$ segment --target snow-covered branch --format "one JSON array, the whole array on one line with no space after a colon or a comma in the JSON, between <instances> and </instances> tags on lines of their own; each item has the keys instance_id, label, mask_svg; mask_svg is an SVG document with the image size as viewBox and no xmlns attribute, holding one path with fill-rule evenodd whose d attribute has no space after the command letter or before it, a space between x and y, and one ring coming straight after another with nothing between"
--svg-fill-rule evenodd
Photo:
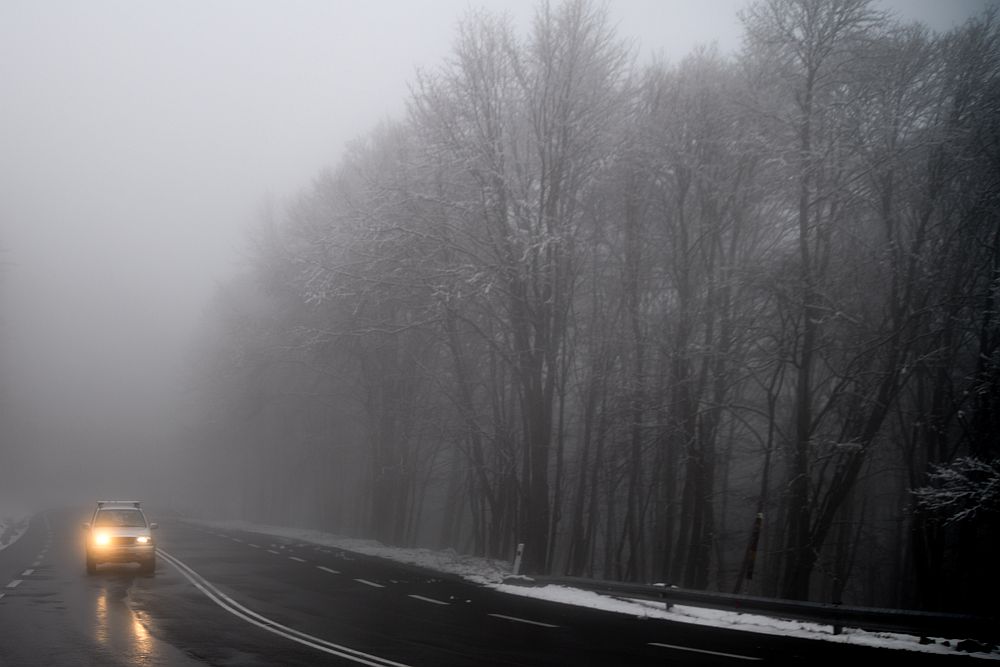
<instances>
[{"instance_id":1,"label":"snow-covered branch","mask_svg":"<svg viewBox=\"0 0 1000 667\"><path fill-rule=\"evenodd\" d=\"M917 501L917 505L924 510L942 516L945 525L970 520L983 513L996 512L1000 507L1000 458L984 461L970 456L957 459L947 465L936 465L929 477L930 485L911 490Z\"/></svg>"}]
</instances>

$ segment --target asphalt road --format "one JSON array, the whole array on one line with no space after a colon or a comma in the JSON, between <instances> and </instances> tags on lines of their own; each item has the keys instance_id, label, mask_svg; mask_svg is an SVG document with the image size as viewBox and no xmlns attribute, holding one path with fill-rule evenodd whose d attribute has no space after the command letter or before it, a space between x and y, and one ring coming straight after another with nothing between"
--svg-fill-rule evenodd
<instances>
[{"instance_id":1,"label":"asphalt road","mask_svg":"<svg viewBox=\"0 0 1000 667\"><path fill-rule=\"evenodd\" d=\"M930 656L641 619L513 596L420 570L325 547L240 531L219 531L180 521L160 518L158 567L154 575L141 575L135 565L102 565L96 575L87 576L84 567L81 523L88 512L51 512L36 516L22 539L0 553L0 666L98 665L375 665L380 666L627 665L843 664L852 661L907 665L954 663L972 658Z\"/></svg>"}]
</instances>

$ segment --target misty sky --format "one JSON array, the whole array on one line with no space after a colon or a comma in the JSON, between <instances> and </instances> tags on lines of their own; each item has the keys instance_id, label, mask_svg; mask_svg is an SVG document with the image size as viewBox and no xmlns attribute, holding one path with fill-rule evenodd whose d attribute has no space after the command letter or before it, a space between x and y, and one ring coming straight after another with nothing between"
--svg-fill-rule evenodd
<instances>
[{"instance_id":1,"label":"misty sky","mask_svg":"<svg viewBox=\"0 0 1000 667\"><path fill-rule=\"evenodd\" d=\"M308 185L319 170L336 162L345 143L369 131L381 118L401 116L415 67L436 68L448 54L456 22L470 5L509 11L523 34L536 2L398 1L181 1L147 2L0 0L0 241L6 264L0 293L1 357L7 399L49 424L58 438L79 430L152 425L175 393L186 346L217 283L237 270L245 230L268 199L278 202ZM697 44L716 41L724 52L738 49L740 30L736 13L742 1L617 0L607 5L622 38L634 40L641 61L655 52L676 61ZM901 16L943 30L990 5L989 0L897 0L883 3Z\"/></svg>"}]
</instances>

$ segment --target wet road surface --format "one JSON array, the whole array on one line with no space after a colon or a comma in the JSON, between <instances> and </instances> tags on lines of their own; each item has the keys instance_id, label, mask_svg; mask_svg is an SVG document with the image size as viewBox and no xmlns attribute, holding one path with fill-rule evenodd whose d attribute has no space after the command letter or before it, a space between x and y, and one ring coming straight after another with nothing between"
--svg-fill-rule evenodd
<instances>
[{"instance_id":1,"label":"wet road surface","mask_svg":"<svg viewBox=\"0 0 1000 667\"><path fill-rule=\"evenodd\" d=\"M513 596L432 573L313 544L234 530L223 531L167 518L149 517L162 525L157 534L160 553L155 574L140 574L137 565L100 565L97 575L85 575L81 524L87 511L38 514L20 540L0 553L0 666L223 665L227 666L314 665L438 666L443 665L662 665L830 664L853 660L891 664L941 664L954 659L755 634L630 617Z\"/></svg>"}]
</instances>

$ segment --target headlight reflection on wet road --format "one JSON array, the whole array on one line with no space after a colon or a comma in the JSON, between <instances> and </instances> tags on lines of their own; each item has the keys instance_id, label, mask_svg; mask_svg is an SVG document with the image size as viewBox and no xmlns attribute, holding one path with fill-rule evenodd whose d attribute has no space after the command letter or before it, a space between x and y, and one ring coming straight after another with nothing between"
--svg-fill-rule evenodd
<instances>
[{"instance_id":1,"label":"headlight reflection on wet road","mask_svg":"<svg viewBox=\"0 0 1000 667\"><path fill-rule=\"evenodd\" d=\"M96 598L95 621L96 621L95 632L95 639L100 645L108 645L108 625L107 602L107 594L106 590L101 590Z\"/></svg>"},{"instance_id":2,"label":"headlight reflection on wet road","mask_svg":"<svg viewBox=\"0 0 1000 667\"><path fill-rule=\"evenodd\" d=\"M155 651L153 639L144 624L142 618L125 603L128 588L131 583L131 576L109 578L101 582L102 588L97 592L94 616L95 625L94 637L101 649L109 654L125 658L130 663L143 665L148 664Z\"/></svg>"},{"instance_id":3,"label":"headlight reflection on wet road","mask_svg":"<svg viewBox=\"0 0 1000 667\"><path fill-rule=\"evenodd\" d=\"M130 612L132 617L132 635L136 654L145 660L150 656L153 651L153 644L151 636L139 616L136 612Z\"/></svg>"}]
</instances>

